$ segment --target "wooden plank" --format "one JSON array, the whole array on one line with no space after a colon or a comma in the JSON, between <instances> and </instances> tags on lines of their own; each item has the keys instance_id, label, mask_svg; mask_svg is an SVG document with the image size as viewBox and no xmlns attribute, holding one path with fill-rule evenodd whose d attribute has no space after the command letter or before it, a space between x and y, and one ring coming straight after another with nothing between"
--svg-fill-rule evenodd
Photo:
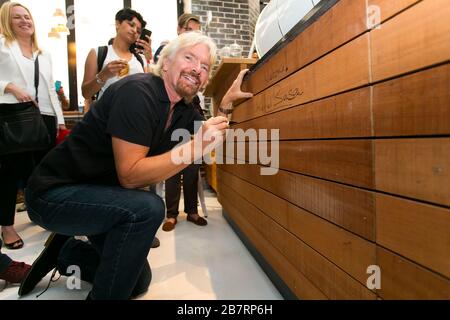
<instances>
[{"instance_id":1,"label":"wooden plank","mask_svg":"<svg viewBox=\"0 0 450 320\"><path fill-rule=\"evenodd\" d=\"M405 139L379 140L375 141L375 173L376 189L387 192L442 205L450 206L450 138L432 138L428 139Z\"/></svg>"},{"instance_id":2,"label":"wooden plank","mask_svg":"<svg viewBox=\"0 0 450 320\"><path fill-rule=\"evenodd\" d=\"M220 104L223 97L228 89L236 78L240 71L247 68L256 63L257 59L237 58L223 58L220 64L213 77L207 86L204 93L205 96L209 96L213 98L213 115L217 114L217 109ZM236 103L240 103L243 101L241 100L234 102Z\"/></svg>"},{"instance_id":3,"label":"wooden plank","mask_svg":"<svg viewBox=\"0 0 450 320\"><path fill-rule=\"evenodd\" d=\"M236 191L245 199L260 210L274 221L293 234L312 248L320 253L363 284L365 284L368 276L366 272L368 266L375 264L375 245L304 210L272 194L220 169L219 174L223 183L223 188L229 188Z\"/></svg>"},{"instance_id":4,"label":"wooden plank","mask_svg":"<svg viewBox=\"0 0 450 320\"><path fill-rule=\"evenodd\" d=\"M384 195L376 194L376 225L377 243L401 255L450 278L450 210Z\"/></svg>"},{"instance_id":5,"label":"wooden plank","mask_svg":"<svg viewBox=\"0 0 450 320\"><path fill-rule=\"evenodd\" d=\"M239 190L239 193L251 203L259 208L274 220L285 228L289 230L289 219L288 215L289 207L289 202L286 201L262 189L223 170L218 169L218 175L223 186L227 188L231 188L234 190Z\"/></svg>"},{"instance_id":6,"label":"wooden plank","mask_svg":"<svg viewBox=\"0 0 450 320\"><path fill-rule=\"evenodd\" d=\"M370 88L363 88L300 106L263 116L259 118L237 124L232 128L240 128L244 130L253 129L257 130L262 129L280 129L280 140L303 139L338 138L353 137L367 137L371 135ZM232 120L237 120L234 116Z\"/></svg>"},{"instance_id":7,"label":"wooden plank","mask_svg":"<svg viewBox=\"0 0 450 320\"><path fill-rule=\"evenodd\" d=\"M376 295L360 283L351 277L304 243L281 227L265 215L258 209L250 204L237 193L230 188L222 188L222 195L226 199L225 203L233 202L239 210L239 214L242 216L251 224L291 262L295 267L330 299L375 299Z\"/></svg>"},{"instance_id":8,"label":"wooden plank","mask_svg":"<svg viewBox=\"0 0 450 320\"><path fill-rule=\"evenodd\" d=\"M450 60L450 19L450 7L447 0L424 0L390 20L382 24L380 29L375 29L370 32L371 40L372 74L373 81L378 81L416 70L446 61Z\"/></svg>"},{"instance_id":9,"label":"wooden plank","mask_svg":"<svg viewBox=\"0 0 450 320\"><path fill-rule=\"evenodd\" d=\"M450 63L442 66L379 84L374 86L373 93L373 110L374 132L375 136L425 135L446 135L450 134Z\"/></svg>"},{"instance_id":10,"label":"wooden plank","mask_svg":"<svg viewBox=\"0 0 450 320\"><path fill-rule=\"evenodd\" d=\"M369 46L368 34L365 34L299 71L257 95L258 98L250 99L235 107L233 114L233 120L240 122L277 111L282 110L301 104L316 100L365 85L369 83L369 69L368 44Z\"/></svg>"},{"instance_id":11,"label":"wooden plank","mask_svg":"<svg viewBox=\"0 0 450 320\"><path fill-rule=\"evenodd\" d=\"M419 299L450 299L450 281L441 276L423 268L381 247L377 247L377 263L380 267L381 271L381 288L378 292L382 299L408 299L412 300Z\"/></svg>"},{"instance_id":12,"label":"wooden plank","mask_svg":"<svg viewBox=\"0 0 450 320\"><path fill-rule=\"evenodd\" d=\"M237 124L232 128L245 130L252 129L280 129L280 140L336 138L350 137L426 135L450 135L450 63L441 66L378 84L373 87L373 118L374 134L371 133L370 94L370 89L367 87L311 103L278 112Z\"/></svg>"},{"instance_id":13,"label":"wooden plank","mask_svg":"<svg viewBox=\"0 0 450 320\"><path fill-rule=\"evenodd\" d=\"M223 83L228 83L228 75L236 70L236 66L241 66L239 65L245 64L250 66L256 63L258 59L249 58L251 59L243 58L234 58L224 57L221 61L220 65L214 73L212 77L213 81L209 82L204 92L204 96L213 96L216 91L225 84Z\"/></svg>"},{"instance_id":14,"label":"wooden plank","mask_svg":"<svg viewBox=\"0 0 450 320\"><path fill-rule=\"evenodd\" d=\"M331 140L309 141L282 141L277 145L278 151L272 148L270 143L242 142L234 142L231 136L227 140L223 153L218 152L218 155L223 154L227 157L232 157L235 159L245 161L248 163L253 156L252 163L259 162L258 154L272 155L277 151L279 155L279 168L281 169L338 182L346 183L355 186L373 189L374 185L373 140Z\"/></svg>"},{"instance_id":15,"label":"wooden plank","mask_svg":"<svg viewBox=\"0 0 450 320\"><path fill-rule=\"evenodd\" d=\"M390 18L409 7L421 1L422 0L368 0L369 10L371 6L378 7L380 11L381 15L381 21L383 22Z\"/></svg>"},{"instance_id":16,"label":"wooden plank","mask_svg":"<svg viewBox=\"0 0 450 320\"><path fill-rule=\"evenodd\" d=\"M274 248L270 241L256 230L248 221L244 219L240 213L240 209L234 206L231 202L228 201L224 208L230 217L258 251L277 273L278 275L297 297L302 299L321 300L328 299L325 295L300 272L293 266L291 262L284 257L278 250Z\"/></svg>"},{"instance_id":17,"label":"wooden plank","mask_svg":"<svg viewBox=\"0 0 450 320\"><path fill-rule=\"evenodd\" d=\"M258 93L298 70L326 53L331 51L366 31L366 9L364 1L345 0L341 0L319 19L296 37L293 41L289 43L276 54L257 69L244 84L244 89L253 92L254 94Z\"/></svg>"},{"instance_id":18,"label":"wooden plank","mask_svg":"<svg viewBox=\"0 0 450 320\"><path fill-rule=\"evenodd\" d=\"M257 165L218 165L218 168L239 177L292 203L303 209L315 214L367 239L374 241L375 237L374 225L375 221L374 195L364 190L355 188L280 170L276 175L270 176L261 176L260 171L261 167ZM223 182L218 179L219 185Z\"/></svg>"}]
</instances>

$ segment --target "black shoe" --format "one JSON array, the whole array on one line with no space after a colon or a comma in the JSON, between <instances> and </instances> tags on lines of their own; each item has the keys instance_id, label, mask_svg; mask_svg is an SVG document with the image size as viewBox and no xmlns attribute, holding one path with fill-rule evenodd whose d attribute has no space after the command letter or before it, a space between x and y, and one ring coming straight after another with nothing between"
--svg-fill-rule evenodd
<instances>
[{"instance_id":1,"label":"black shoe","mask_svg":"<svg viewBox=\"0 0 450 320\"><path fill-rule=\"evenodd\" d=\"M151 248L156 248L160 246L160 242L158 238L155 236L152 242Z\"/></svg>"},{"instance_id":2,"label":"black shoe","mask_svg":"<svg viewBox=\"0 0 450 320\"><path fill-rule=\"evenodd\" d=\"M65 276L71 276L74 274L68 272L70 266L77 265L80 269L80 274L81 280L88 282L92 284L98 267L100 264L100 256L99 254L91 243L76 239L71 236L65 243L61 249L57 259L57 264L56 268L59 274Z\"/></svg>"},{"instance_id":3,"label":"black shoe","mask_svg":"<svg viewBox=\"0 0 450 320\"><path fill-rule=\"evenodd\" d=\"M187 221L189 221L199 226L206 226L207 224L207 220L206 220L198 215L199 214L189 214L187 216ZM195 218L194 219L194 215L197 217Z\"/></svg>"},{"instance_id":4,"label":"black shoe","mask_svg":"<svg viewBox=\"0 0 450 320\"><path fill-rule=\"evenodd\" d=\"M147 292L152 279L152 274L150 266L148 262L149 261L145 261L143 268L135 286L133 290L130 299L134 299Z\"/></svg>"},{"instance_id":5,"label":"black shoe","mask_svg":"<svg viewBox=\"0 0 450 320\"><path fill-rule=\"evenodd\" d=\"M57 263L57 259L60 251L62 247L65 243L70 237L68 236L52 233L47 240L45 244L45 248L34 262L27 276L22 282L19 289L18 294L20 296L25 295L32 291L35 287L41 280L44 277L52 270L56 267Z\"/></svg>"}]
</instances>

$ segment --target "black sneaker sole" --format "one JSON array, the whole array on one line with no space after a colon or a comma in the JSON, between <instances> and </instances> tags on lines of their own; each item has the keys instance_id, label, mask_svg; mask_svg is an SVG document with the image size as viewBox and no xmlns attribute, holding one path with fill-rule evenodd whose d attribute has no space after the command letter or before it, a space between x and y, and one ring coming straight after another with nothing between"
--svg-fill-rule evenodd
<instances>
[{"instance_id":1,"label":"black sneaker sole","mask_svg":"<svg viewBox=\"0 0 450 320\"><path fill-rule=\"evenodd\" d=\"M59 253L61 249L64 244L70 237L68 236L52 233L46 241L44 250L40 254L37 259L33 263L29 272L26 278L22 282L19 289L18 294L20 296L26 295L32 291L35 287L49 272L55 268L57 264L57 260Z\"/></svg>"}]
</instances>

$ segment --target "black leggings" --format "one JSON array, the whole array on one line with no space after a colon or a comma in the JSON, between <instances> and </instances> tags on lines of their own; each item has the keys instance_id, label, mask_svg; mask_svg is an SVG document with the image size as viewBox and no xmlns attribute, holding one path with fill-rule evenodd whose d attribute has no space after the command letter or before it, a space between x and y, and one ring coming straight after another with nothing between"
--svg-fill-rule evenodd
<instances>
[{"instance_id":1,"label":"black leggings","mask_svg":"<svg viewBox=\"0 0 450 320\"><path fill-rule=\"evenodd\" d=\"M0 226L10 226L14 225L16 200L19 183L22 181L26 182L31 173L34 168L51 149L55 146L57 129L56 126L56 118L53 116L42 115L51 138L51 147L46 150L42 150L33 152L27 152L0 156Z\"/></svg>"}]
</instances>

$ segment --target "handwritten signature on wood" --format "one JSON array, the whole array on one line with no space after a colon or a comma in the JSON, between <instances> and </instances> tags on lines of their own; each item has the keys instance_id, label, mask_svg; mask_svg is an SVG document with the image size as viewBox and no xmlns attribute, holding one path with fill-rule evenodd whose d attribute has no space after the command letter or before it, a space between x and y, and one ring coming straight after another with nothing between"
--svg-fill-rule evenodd
<instances>
[{"instance_id":1,"label":"handwritten signature on wood","mask_svg":"<svg viewBox=\"0 0 450 320\"><path fill-rule=\"evenodd\" d=\"M265 76L265 80L266 82L270 82L275 79L277 79L280 75L284 74L289 70L287 66L283 65L281 65L278 69L273 71L269 74L266 74Z\"/></svg>"},{"instance_id":2,"label":"handwritten signature on wood","mask_svg":"<svg viewBox=\"0 0 450 320\"><path fill-rule=\"evenodd\" d=\"M287 93L283 94L281 94L281 90L280 89L274 97L275 100L274 107L278 107L277 108L289 105L289 101L293 100L299 96L303 95L304 92L302 91L298 88L293 88L295 89L289 89Z\"/></svg>"}]
</instances>

